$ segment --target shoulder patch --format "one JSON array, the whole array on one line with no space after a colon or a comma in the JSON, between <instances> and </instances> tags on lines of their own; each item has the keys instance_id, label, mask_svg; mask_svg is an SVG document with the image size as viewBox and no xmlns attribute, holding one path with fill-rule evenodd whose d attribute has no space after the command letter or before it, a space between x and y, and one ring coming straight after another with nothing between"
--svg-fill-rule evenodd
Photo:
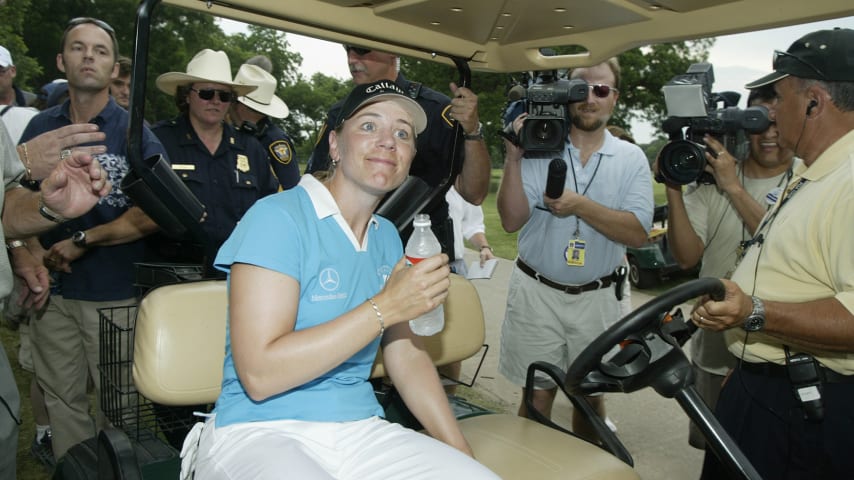
<instances>
[{"instance_id":1,"label":"shoulder patch","mask_svg":"<svg viewBox=\"0 0 854 480\"><path fill-rule=\"evenodd\" d=\"M291 161L293 157L292 149L289 143L284 140L277 140L269 145L269 151L271 155L275 160L284 165L288 165Z\"/></svg>"},{"instance_id":2,"label":"shoulder patch","mask_svg":"<svg viewBox=\"0 0 854 480\"><path fill-rule=\"evenodd\" d=\"M453 121L450 117L450 111L452 106L449 103L442 111L441 116L444 121L449 127L453 127L454 125Z\"/></svg>"}]
</instances>

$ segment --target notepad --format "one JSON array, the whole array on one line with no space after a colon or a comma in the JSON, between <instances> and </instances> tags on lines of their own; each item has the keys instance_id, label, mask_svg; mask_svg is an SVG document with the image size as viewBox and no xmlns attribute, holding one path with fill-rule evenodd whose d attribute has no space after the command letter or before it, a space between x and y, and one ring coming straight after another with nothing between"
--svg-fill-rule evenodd
<instances>
[{"instance_id":1,"label":"notepad","mask_svg":"<svg viewBox=\"0 0 854 480\"><path fill-rule=\"evenodd\" d=\"M479 260L472 261L468 268L466 278L469 279L490 279L498 263L498 259L490 259L485 262L482 268Z\"/></svg>"}]
</instances>

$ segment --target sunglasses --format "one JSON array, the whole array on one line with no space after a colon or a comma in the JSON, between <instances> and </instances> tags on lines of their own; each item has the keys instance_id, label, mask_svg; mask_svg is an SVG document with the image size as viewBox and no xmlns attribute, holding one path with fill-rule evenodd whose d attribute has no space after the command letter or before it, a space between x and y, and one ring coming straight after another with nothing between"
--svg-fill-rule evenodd
<instances>
[{"instance_id":1,"label":"sunglasses","mask_svg":"<svg viewBox=\"0 0 854 480\"><path fill-rule=\"evenodd\" d=\"M785 59L792 59L801 64L804 65L819 75L822 79L827 77L822 71L807 61L793 54L783 51L775 50L773 56L772 65L775 71L781 70L781 62L785 61Z\"/></svg>"},{"instance_id":2,"label":"sunglasses","mask_svg":"<svg viewBox=\"0 0 854 480\"><path fill-rule=\"evenodd\" d=\"M66 30L81 24L93 24L106 31L112 36L115 36L115 31L110 25L103 21L95 18L89 17L77 17L70 20L67 25Z\"/></svg>"},{"instance_id":3,"label":"sunglasses","mask_svg":"<svg viewBox=\"0 0 854 480\"><path fill-rule=\"evenodd\" d=\"M605 84L589 84L588 86L596 97L601 98L607 98L612 91L617 93L618 89Z\"/></svg>"},{"instance_id":4,"label":"sunglasses","mask_svg":"<svg viewBox=\"0 0 854 480\"><path fill-rule=\"evenodd\" d=\"M345 49L348 53L352 50L356 55L361 56L367 55L368 53L372 52L372 49L371 49L349 45L343 45Z\"/></svg>"},{"instance_id":5,"label":"sunglasses","mask_svg":"<svg viewBox=\"0 0 854 480\"><path fill-rule=\"evenodd\" d=\"M190 90L196 92L199 98L203 100L209 101L213 99L214 95L218 93L219 100L224 103L230 103L235 95L230 91L221 90L213 89L201 89L201 90L190 87Z\"/></svg>"}]
</instances>

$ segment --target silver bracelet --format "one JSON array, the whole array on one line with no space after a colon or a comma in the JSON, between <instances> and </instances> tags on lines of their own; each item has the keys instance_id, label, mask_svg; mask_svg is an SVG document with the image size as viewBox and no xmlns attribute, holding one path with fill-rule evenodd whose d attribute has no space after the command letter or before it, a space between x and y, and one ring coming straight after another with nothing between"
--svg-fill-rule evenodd
<instances>
[{"instance_id":1,"label":"silver bracelet","mask_svg":"<svg viewBox=\"0 0 854 480\"><path fill-rule=\"evenodd\" d=\"M45 205L43 196L39 192L38 210L41 216L55 223L62 223L68 220L61 215L55 212Z\"/></svg>"},{"instance_id":2,"label":"silver bracelet","mask_svg":"<svg viewBox=\"0 0 854 480\"><path fill-rule=\"evenodd\" d=\"M368 301L372 307L375 312L380 326L380 330L378 336L378 337L382 337L385 331L385 327L383 317L381 312L378 307L373 298L369 298Z\"/></svg>"}]
</instances>

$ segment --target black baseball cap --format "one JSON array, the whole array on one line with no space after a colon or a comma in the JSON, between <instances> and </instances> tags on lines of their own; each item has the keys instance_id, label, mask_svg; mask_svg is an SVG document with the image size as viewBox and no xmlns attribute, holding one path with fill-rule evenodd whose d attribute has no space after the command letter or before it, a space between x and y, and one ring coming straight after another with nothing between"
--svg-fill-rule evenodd
<instances>
[{"instance_id":1,"label":"black baseball cap","mask_svg":"<svg viewBox=\"0 0 854 480\"><path fill-rule=\"evenodd\" d=\"M416 134L421 133L426 127L427 122L426 115L422 107L414 100L405 94L403 90L392 81L388 80L382 80L370 83L358 85L351 91L343 102L335 128L339 127L363 107L369 104L387 100L395 101L411 115Z\"/></svg>"},{"instance_id":2,"label":"black baseball cap","mask_svg":"<svg viewBox=\"0 0 854 480\"><path fill-rule=\"evenodd\" d=\"M827 81L854 82L854 30L836 28L831 30L821 30L810 33L795 41L786 52L774 51L773 62L774 72L745 85L745 89L753 89L774 83L790 75L801 78Z\"/></svg>"}]
</instances>

